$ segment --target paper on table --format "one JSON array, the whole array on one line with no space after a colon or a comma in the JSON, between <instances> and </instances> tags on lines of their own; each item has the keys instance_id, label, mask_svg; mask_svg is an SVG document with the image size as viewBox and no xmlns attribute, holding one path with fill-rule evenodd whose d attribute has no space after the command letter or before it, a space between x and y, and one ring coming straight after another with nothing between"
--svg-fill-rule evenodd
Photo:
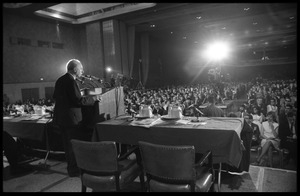
<instances>
[{"instance_id":1,"label":"paper on table","mask_svg":"<svg viewBox=\"0 0 300 196\"><path fill-rule=\"evenodd\" d=\"M3 119L13 119L15 117L11 116L4 116Z\"/></svg>"},{"instance_id":2,"label":"paper on table","mask_svg":"<svg viewBox=\"0 0 300 196\"><path fill-rule=\"evenodd\" d=\"M191 121L187 120L181 119L175 122L177 122L178 123L183 124L187 124Z\"/></svg>"},{"instance_id":3,"label":"paper on table","mask_svg":"<svg viewBox=\"0 0 300 196\"><path fill-rule=\"evenodd\" d=\"M143 127L148 128L156 124L158 124L162 122L160 118L146 118L148 119L139 120L135 120L130 123L130 125L135 126L139 126Z\"/></svg>"}]
</instances>

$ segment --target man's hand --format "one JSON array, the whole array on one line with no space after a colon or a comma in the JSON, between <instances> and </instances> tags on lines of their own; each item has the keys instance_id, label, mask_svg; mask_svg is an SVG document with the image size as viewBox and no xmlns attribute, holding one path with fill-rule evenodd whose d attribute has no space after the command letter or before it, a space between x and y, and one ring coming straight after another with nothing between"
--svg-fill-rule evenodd
<instances>
[{"instance_id":1,"label":"man's hand","mask_svg":"<svg viewBox=\"0 0 300 196\"><path fill-rule=\"evenodd\" d=\"M102 98L102 96L100 95L96 95L96 100L94 101L98 101L101 102Z\"/></svg>"}]
</instances>

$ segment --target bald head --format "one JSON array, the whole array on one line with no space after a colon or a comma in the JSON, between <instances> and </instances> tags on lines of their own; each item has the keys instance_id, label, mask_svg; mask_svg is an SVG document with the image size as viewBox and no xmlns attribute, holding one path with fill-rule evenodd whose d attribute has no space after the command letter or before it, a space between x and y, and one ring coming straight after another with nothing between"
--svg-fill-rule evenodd
<instances>
[{"instance_id":1,"label":"bald head","mask_svg":"<svg viewBox=\"0 0 300 196\"><path fill-rule=\"evenodd\" d=\"M72 59L68 61L67 66L67 72L77 77L80 77L83 73L83 67L80 61L76 59Z\"/></svg>"}]
</instances>

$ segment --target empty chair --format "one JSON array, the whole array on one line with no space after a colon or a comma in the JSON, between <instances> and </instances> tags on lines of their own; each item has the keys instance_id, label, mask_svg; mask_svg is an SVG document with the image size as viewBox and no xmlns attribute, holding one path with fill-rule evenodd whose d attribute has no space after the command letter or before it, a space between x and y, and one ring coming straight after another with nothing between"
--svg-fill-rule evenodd
<instances>
[{"instance_id":1,"label":"empty chair","mask_svg":"<svg viewBox=\"0 0 300 196\"><path fill-rule=\"evenodd\" d=\"M199 161L195 165L195 150L194 146L174 146L160 145L139 141L139 146L141 154L143 167L147 177L147 184L150 192L168 192L166 191L174 192L186 192L190 191L192 192L197 191L202 192L213 191L215 177L212 162L212 153L209 151L203 155Z\"/></svg>"},{"instance_id":2,"label":"empty chair","mask_svg":"<svg viewBox=\"0 0 300 196\"><path fill-rule=\"evenodd\" d=\"M118 158L117 153L116 143L112 141L91 142L75 140L71 140L72 146L77 163L77 164L81 171L82 192L86 192L87 187L91 188L93 191L120 191L124 190L129 183L132 183L139 175L141 184L142 190L144 189L144 176L141 167L138 165L136 160L130 160L126 158L134 152L138 151L138 147L135 147L129 150L125 154Z\"/></svg>"}]
</instances>

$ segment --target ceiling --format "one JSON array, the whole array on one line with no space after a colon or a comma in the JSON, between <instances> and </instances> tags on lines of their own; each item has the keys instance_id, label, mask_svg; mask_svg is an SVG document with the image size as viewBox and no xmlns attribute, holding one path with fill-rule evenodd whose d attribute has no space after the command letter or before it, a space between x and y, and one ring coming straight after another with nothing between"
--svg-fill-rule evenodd
<instances>
[{"instance_id":1,"label":"ceiling","mask_svg":"<svg viewBox=\"0 0 300 196\"><path fill-rule=\"evenodd\" d=\"M243 49L249 51L253 54L260 52L275 51L279 54L287 54L281 58L291 61L296 61L297 47L297 3L34 3L30 4L26 3L10 3L4 5L4 11L52 21L59 21L68 24L80 25L99 20L105 20L114 18L122 21L129 25L135 25L137 33L149 33L151 36L161 40L184 43L195 47L204 45L209 41L217 39L226 40L234 44L236 49Z\"/></svg>"}]
</instances>

